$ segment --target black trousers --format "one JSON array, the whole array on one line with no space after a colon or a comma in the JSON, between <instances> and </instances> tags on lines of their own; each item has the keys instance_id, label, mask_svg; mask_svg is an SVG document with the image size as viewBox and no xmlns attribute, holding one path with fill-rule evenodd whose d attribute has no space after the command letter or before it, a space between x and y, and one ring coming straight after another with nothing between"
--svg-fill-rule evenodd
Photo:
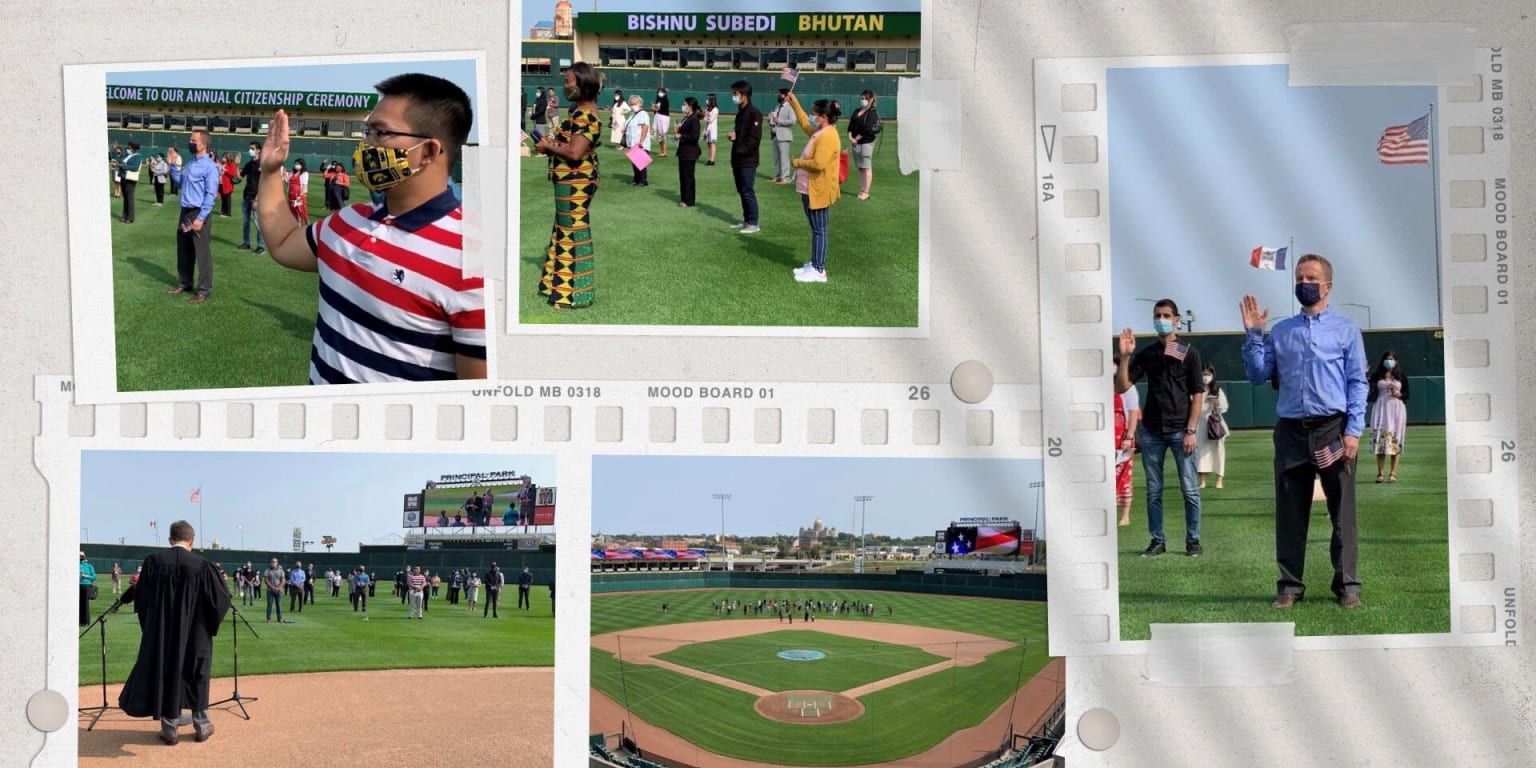
<instances>
[{"instance_id":1,"label":"black trousers","mask_svg":"<svg viewBox=\"0 0 1536 768\"><path fill-rule=\"evenodd\" d=\"M1358 536L1356 526L1356 461L1340 459L1325 469L1318 469L1313 462L1314 443L1321 437L1338 434L1344 416L1337 416L1332 419L1280 420L1273 433L1274 446L1276 559L1280 575L1276 585L1277 593L1301 596L1305 593L1304 573L1308 532L1315 483L1320 479L1333 529L1330 544L1330 557L1334 572L1331 589L1335 596L1361 592L1361 584L1358 575Z\"/></svg>"},{"instance_id":2,"label":"black trousers","mask_svg":"<svg viewBox=\"0 0 1536 768\"><path fill-rule=\"evenodd\" d=\"M158 204L163 204L166 186L165 182L158 181L153 183L156 202Z\"/></svg>"},{"instance_id":3,"label":"black trousers","mask_svg":"<svg viewBox=\"0 0 1536 768\"><path fill-rule=\"evenodd\" d=\"M122 183L123 207L123 212L122 219L127 222L133 222L135 217L135 193L137 181L129 181L125 179Z\"/></svg>"},{"instance_id":4,"label":"black trousers","mask_svg":"<svg viewBox=\"0 0 1536 768\"><path fill-rule=\"evenodd\" d=\"M211 293L213 265L211 255L211 227L212 223L211 218L203 221L201 231L181 231L179 222L177 233L177 267L180 286L187 290L193 290L194 265L197 273L196 293L206 295ZM193 208L183 208L179 221L190 221L194 219L199 209Z\"/></svg>"},{"instance_id":5,"label":"black trousers","mask_svg":"<svg viewBox=\"0 0 1536 768\"><path fill-rule=\"evenodd\" d=\"M486 589L487 597L483 610L483 615L496 615L496 609L498 605L500 589Z\"/></svg>"},{"instance_id":6,"label":"black trousers","mask_svg":"<svg viewBox=\"0 0 1536 768\"><path fill-rule=\"evenodd\" d=\"M681 202L691 207L696 204L696 171L697 159L685 160L679 158L678 164Z\"/></svg>"},{"instance_id":7,"label":"black trousers","mask_svg":"<svg viewBox=\"0 0 1536 768\"><path fill-rule=\"evenodd\" d=\"M520 585L518 589L518 602L517 607L521 609L531 609L531 604L530 587L525 587Z\"/></svg>"},{"instance_id":8,"label":"black trousers","mask_svg":"<svg viewBox=\"0 0 1536 768\"><path fill-rule=\"evenodd\" d=\"M79 585L79 625L84 626L89 625L92 621L90 614L90 602L88 596L88 591L89 585Z\"/></svg>"},{"instance_id":9,"label":"black trousers","mask_svg":"<svg viewBox=\"0 0 1536 768\"><path fill-rule=\"evenodd\" d=\"M637 167L631 160L632 168L634 173L633 178L633 183L639 185L644 184L648 184L648 173L649 165L644 169Z\"/></svg>"}]
</instances>

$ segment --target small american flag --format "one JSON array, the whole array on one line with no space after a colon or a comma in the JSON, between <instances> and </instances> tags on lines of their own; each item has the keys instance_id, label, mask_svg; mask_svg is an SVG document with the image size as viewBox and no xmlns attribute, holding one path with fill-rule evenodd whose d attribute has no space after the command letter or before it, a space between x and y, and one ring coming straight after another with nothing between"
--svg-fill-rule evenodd
<instances>
[{"instance_id":1,"label":"small american flag","mask_svg":"<svg viewBox=\"0 0 1536 768\"><path fill-rule=\"evenodd\" d=\"M791 83L796 83L798 76L798 71L794 67L786 66L781 71L780 78Z\"/></svg>"},{"instance_id":2,"label":"small american flag","mask_svg":"<svg viewBox=\"0 0 1536 768\"><path fill-rule=\"evenodd\" d=\"M193 488L189 494L189 501L192 503L200 503L201 499L200 492L200 488Z\"/></svg>"},{"instance_id":3,"label":"small american flag","mask_svg":"<svg viewBox=\"0 0 1536 768\"><path fill-rule=\"evenodd\" d=\"M1427 114L1406 125L1390 126L1383 131L1378 142L1378 154L1382 164L1391 165L1414 164L1427 164L1429 160L1430 145L1429 138L1429 115Z\"/></svg>"},{"instance_id":4,"label":"small american flag","mask_svg":"<svg viewBox=\"0 0 1536 768\"><path fill-rule=\"evenodd\" d=\"M1313 455L1314 465L1320 469L1327 468L1344 458L1344 448L1340 440L1335 441L1316 450Z\"/></svg>"},{"instance_id":5,"label":"small american flag","mask_svg":"<svg viewBox=\"0 0 1536 768\"><path fill-rule=\"evenodd\" d=\"M1188 345L1181 345L1178 341L1171 340L1164 343L1164 355L1173 359L1181 361L1185 360L1188 349Z\"/></svg>"},{"instance_id":6,"label":"small american flag","mask_svg":"<svg viewBox=\"0 0 1536 768\"><path fill-rule=\"evenodd\" d=\"M526 131L522 131L520 140L523 142L528 142L532 141L531 137Z\"/></svg>"}]
</instances>

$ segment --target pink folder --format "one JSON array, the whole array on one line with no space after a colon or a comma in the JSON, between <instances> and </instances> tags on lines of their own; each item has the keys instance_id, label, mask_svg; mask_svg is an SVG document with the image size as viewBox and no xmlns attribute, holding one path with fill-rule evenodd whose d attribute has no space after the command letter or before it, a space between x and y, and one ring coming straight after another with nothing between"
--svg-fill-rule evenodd
<instances>
[{"instance_id":1,"label":"pink folder","mask_svg":"<svg viewBox=\"0 0 1536 768\"><path fill-rule=\"evenodd\" d=\"M626 155L636 168L643 171L651 164L652 159L649 153L639 146L629 148Z\"/></svg>"}]
</instances>

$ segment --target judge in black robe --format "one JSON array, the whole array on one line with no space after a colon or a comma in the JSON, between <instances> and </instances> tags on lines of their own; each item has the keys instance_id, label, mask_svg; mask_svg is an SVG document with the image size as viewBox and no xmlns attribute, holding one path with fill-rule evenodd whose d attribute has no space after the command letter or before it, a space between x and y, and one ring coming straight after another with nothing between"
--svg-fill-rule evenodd
<instances>
[{"instance_id":1,"label":"judge in black robe","mask_svg":"<svg viewBox=\"0 0 1536 768\"><path fill-rule=\"evenodd\" d=\"M171 525L171 548L147 556L133 595L124 595L124 600L134 602L142 633L137 660L119 696L119 705L129 716L161 718L161 739L170 745L177 742L177 726L189 723L181 711L190 709L197 742L212 736L213 727L207 716L213 639L230 607L230 595L216 567L191 550L194 532L190 524L182 520Z\"/></svg>"}]
</instances>

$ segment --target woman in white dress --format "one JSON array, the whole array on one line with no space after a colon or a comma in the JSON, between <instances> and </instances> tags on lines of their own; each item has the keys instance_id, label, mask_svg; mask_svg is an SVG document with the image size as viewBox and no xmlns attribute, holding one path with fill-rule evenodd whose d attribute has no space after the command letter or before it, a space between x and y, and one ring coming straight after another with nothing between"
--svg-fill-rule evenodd
<instances>
[{"instance_id":1,"label":"woman in white dress","mask_svg":"<svg viewBox=\"0 0 1536 768\"><path fill-rule=\"evenodd\" d=\"M709 94L706 101L704 138L708 146L708 160L706 164L710 166L715 165L716 156L717 132L719 112L717 100L715 94Z\"/></svg>"},{"instance_id":2,"label":"woman in white dress","mask_svg":"<svg viewBox=\"0 0 1536 768\"><path fill-rule=\"evenodd\" d=\"M614 148L620 148L622 142L625 125L630 114L630 110L621 90L616 90L610 116L610 141Z\"/></svg>"},{"instance_id":3,"label":"woman in white dress","mask_svg":"<svg viewBox=\"0 0 1536 768\"><path fill-rule=\"evenodd\" d=\"M1206 388L1206 393L1199 423L1196 430L1197 440L1197 469L1200 479L1200 488L1205 488L1208 474L1215 474L1215 488L1220 489L1224 487L1225 449L1225 437L1216 441L1209 437L1207 426L1210 417L1213 413L1226 414L1229 406L1223 390L1215 380L1215 371L1212 365L1206 364L1203 369L1202 381Z\"/></svg>"}]
</instances>

